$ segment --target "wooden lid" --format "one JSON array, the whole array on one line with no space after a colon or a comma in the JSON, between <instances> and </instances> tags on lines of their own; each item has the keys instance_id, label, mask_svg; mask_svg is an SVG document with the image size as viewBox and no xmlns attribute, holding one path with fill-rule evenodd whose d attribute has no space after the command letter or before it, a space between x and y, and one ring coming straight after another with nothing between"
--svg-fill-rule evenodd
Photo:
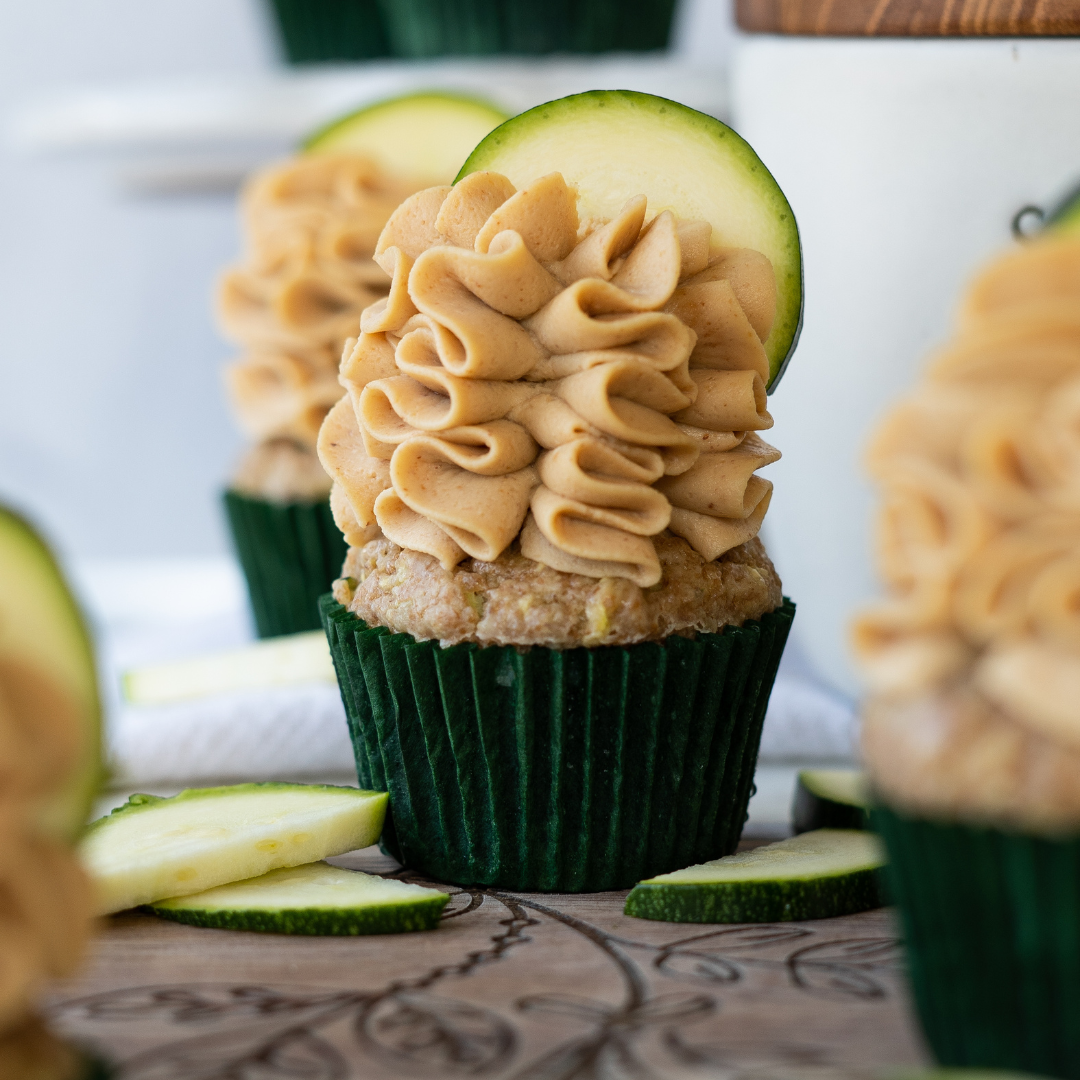
<instances>
[{"instance_id":1,"label":"wooden lid","mask_svg":"<svg viewBox=\"0 0 1080 1080\"><path fill-rule=\"evenodd\" d=\"M905 37L1015 36L1080 36L1080 0L736 0L736 16L739 27L745 31L799 35Z\"/></svg>"}]
</instances>

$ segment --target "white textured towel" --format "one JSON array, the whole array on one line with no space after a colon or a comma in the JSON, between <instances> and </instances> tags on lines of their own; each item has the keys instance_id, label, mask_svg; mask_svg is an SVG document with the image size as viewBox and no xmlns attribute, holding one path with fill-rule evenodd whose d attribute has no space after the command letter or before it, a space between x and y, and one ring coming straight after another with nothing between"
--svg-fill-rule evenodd
<instances>
[{"instance_id":1,"label":"white textured towel","mask_svg":"<svg viewBox=\"0 0 1080 1080\"><path fill-rule=\"evenodd\" d=\"M135 666L181 659L239 645L252 639L243 583L231 559L137 560L83 563L75 575L98 632L111 770L117 787L168 787L240 780L300 780L350 775L354 765L343 708L336 686L320 683L232 693L167 705L133 706L120 699L120 673ZM854 753L854 712L850 705L815 683L797 654L788 652L776 683L762 741L763 761L848 760Z\"/></svg>"}]
</instances>

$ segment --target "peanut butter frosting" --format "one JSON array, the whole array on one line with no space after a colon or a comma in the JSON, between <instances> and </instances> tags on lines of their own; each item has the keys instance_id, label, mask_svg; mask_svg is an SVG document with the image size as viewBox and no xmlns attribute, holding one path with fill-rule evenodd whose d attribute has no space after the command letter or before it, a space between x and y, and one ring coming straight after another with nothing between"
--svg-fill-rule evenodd
<instances>
[{"instance_id":1,"label":"peanut butter frosting","mask_svg":"<svg viewBox=\"0 0 1080 1080\"><path fill-rule=\"evenodd\" d=\"M485 172L413 195L395 211L379 238L374 258L391 278L389 293L363 311L360 337L345 352L339 376L348 394L329 411L318 440L319 458L334 481L331 505L349 544L359 546L379 532L402 549L429 554L447 570L468 558L492 563L516 540L523 556L559 571L595 578L622 577L645 589L659 582L662 572L653 537L669 529L708 562L757 536L772 490L755 472L780 456L755 433L772 426L764 391L770 370L763 345L774 321L776 290L772 265L752 250L714 248L708 223L679 220L668 210L648 219L645 196L634 197L611 222L579 222L575 192L554 172L517 191L503 175Z\"/></svg>"},{"instance_id":2,"label":"peanut butter frosting","mask_svg":"<svg viewBox=\"0 0 1080 1080\"><path fill-rule=\"evenodd\" d=\"M343 392L337 378L343 343L357 332L361 311L388 291L389 277L372 258L380 232L393 211L416 187L383 173L367 158L339 153L302 156L259 173L247 184L240 200L247 249L242 264L224 273L218 292L218 314L223 329L245 352L225 370L225 382L240 427L254 441L289 439L306 451L317 469L314 448L321 422ZM299 488L287 497L306 498Z\"/></svg>"},{"instance_id":3,"label":"peanut butter frosting","mask_svg":"<svg viewBox=\"0 0 1080 1080\"><path fill-rule=\"evenodd\" d=\"M36 993L47 979L69 975L83 954L89 935L92 897L89 882L68 847L46 835L38 823L44 801L59 791L76 766L80 748L79 709L52 680L24 661L0 660L0 1035L25 1019Z\"/></svg>"},{"instance_id":4,"label":"peanut butter frosting","mask_svg":"<svg viewBox=\"0 0 1080 1080\"><path fill-rule=\"evenodd\" d=\"M853 642L874 693L865 726L865 749L877 786L889 800L929 812L955 814L1040 829L1080 827L1080 717L1076 703L1080 698L1080 238L1048 237L1026 244L995 261L972 285L961 307L958 334L932 361L917 390L886 417L870 446L869 467L884 496L878 519L878 562L890 595L855 622Z\"/></svg>"}]
</instances>

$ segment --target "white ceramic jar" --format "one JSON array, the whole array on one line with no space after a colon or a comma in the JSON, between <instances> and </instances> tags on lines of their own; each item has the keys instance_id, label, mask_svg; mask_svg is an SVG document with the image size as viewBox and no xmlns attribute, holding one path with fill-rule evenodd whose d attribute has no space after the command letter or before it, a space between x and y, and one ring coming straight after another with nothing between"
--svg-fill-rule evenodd
<instances>
[{"instance_id":1,"label":"white ceramic jar","mask_svg":"<svg viewBox=\"0 0 1080 1080\"><path fill-rule=\"evenodd\" d=\"M770 436L785 457L767 472L776 487L764 534L786 587L799 608L794 634L820 674L835 687L855 695L858 685L847 651L846 628L853 611L876 593L871 544L873 498L860 464L869 432L885 408L909 387L930 349L946 339L959 290L981 261L1011 241L1010 219L1024 203L1050 204L1080 180L1080 39L840 39L746 36L737 47L733 76L733 123L756 150L786 193L800 225L805 260L806 302L804 329L796 356L770 404L777 424Z\"/></svg>"}]
</instances>

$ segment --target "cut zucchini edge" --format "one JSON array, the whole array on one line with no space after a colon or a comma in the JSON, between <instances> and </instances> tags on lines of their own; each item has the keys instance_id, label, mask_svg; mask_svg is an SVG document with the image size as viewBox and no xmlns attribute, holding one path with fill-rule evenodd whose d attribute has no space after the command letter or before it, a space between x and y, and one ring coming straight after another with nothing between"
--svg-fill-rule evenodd
<instances>
[{"instance_id":1,"label":"cut zucchini edge","mask_svg":"<svg viewBox=\"0 0 1080 1080\"><path fill-rule=\"evenodd\" d=\"M622 197L645 193L656 212L669 208L684 217L703 216L711 222L720 243L754 247L772 260L777 282L777 316L765 346L770 364L769 392L775 390L794 353L804 320L804 273L801 240L795 216L782 190L750 145L723 122L678 103L653 95L623 90L596 90L551 101L513 117L490 133L469 156L454 182L478 170L502 171L518 188L548 172L558 171L580 192L587 216L593 216L594 187L611 193L599 216L611 217L620 210ZM767 221L775 236L763 242L738 227L732 235L716 218L679 206L680 196L666 157L649 145L649 139L663 139L679 127L687 133L687 144L694 143L703 171L723 160L740 182L740 207ZM590 183L574 166L574 139L562 137L572 123L583 118L616 133L612 147ZM615 192L612 177L634 172L651 176L635 190ZM588 134L581 139L589 149L577 152L580 161L595 156L596 137ZM527 176L520 168L528 147L539 153ZM707 143L714 160L707 162L703 143ZM617 127L619 114L625 123Z\"/></svg>"},{"instance_id":2,"label":"cut zucchini edge","mask_svg":"<svg viewBox=\"0 0 1080 1080\"><path fill-rule=\"evenodd\" d=\"M869 910L883 905L878 872L885 862L881 846L875 835L855 830L823 829L638 883L628 896L624 911L629 916L661 921L699 923L756 923L830 918Z\"/></svg>"},{"instance_id":3,"label":"cut zucchini edge","mask_svg":"<svg viewBox=\"0 0 1080 1080\"><path fill-rule=\"evenodd\" d=\"M186 789L172 796L160 796L144 793L133 793L124 804L115 808L108 814L91 822L86 831L88 837L96 831L113 823L119 818L125 818L151 810L165 803L173 805L226 795L240 794L247 791L268 793L273 791L288 792L347 792L356 796L372 796L386 794L381 792L373 792L341 785L296 784L288 782L266 781L214 787Z\"/></svg>"},{"instance_id":4,"label":"cut zucchini edge","mask_svg":"<svg viewBox=\"0 0 1080 1080\"><path fill-rule=\"evenodd\" d=\"M79 708L84 722L80 764L62 789L44 805L38 819L46 832L72 843L81 835L105 775L102 759L102 717L93 641L88 625L58 563L43 537L25 518L11 509L0 505L0 656L20 660L54 680ZM14 635L5 634L5 624L16 629Z\"/></svg>"},{"instance_id":5,"label":"cut zucchini edge","mask_svg":"<svg viewBox=\"0 0 1080 1080\"><path fill-rule=\"evenodd\" d=\"M331 866L324 862L273 871L264 876L185 897L148 905L145 909L160 917L199 927L310 936L350 936L412 932L436 929L449 896L437 890Z\"/></svg>"},{"instance_id":6,"label":"cut zucchini edge","mask_svg":"<svg viewBox=\"0 0 1080 1080\"><path fill-rule=\"evenodd\" d=\"M1057 234L1069 234L1080 232L1080 186L1068 193L1062 200L1047 216L1044 223L1044 230Z\"/></svg>"},{"instance_id":7,"label":"cut zucchini edge","mask_svg":"<svg viewBox=\"0 0 1080 1080\"><path fill-rule=\"evenodd\" d=\"M108 816L93 823L80 846L80 856L96 887L98 914L107 914L167 899L202 892L278 869L306 864L377 843L385 821L388 794L347 787L277 783L252 783L219 788L191 789L171 798L138 794Z\"/></svg>"},{"instance_id":8,"label":"cut zucchini edge","mask_svg":"<svg viewBox=\"0 0 1080 1080\"><path fill-rule=\"evenodd\" d=\"M845 829L868 829L870 800L867 775L862 771L855 769L841 770L803 770L798 775L792 807L792 823L796 834L824 828Z\"/></svg>"}]
</instances>

